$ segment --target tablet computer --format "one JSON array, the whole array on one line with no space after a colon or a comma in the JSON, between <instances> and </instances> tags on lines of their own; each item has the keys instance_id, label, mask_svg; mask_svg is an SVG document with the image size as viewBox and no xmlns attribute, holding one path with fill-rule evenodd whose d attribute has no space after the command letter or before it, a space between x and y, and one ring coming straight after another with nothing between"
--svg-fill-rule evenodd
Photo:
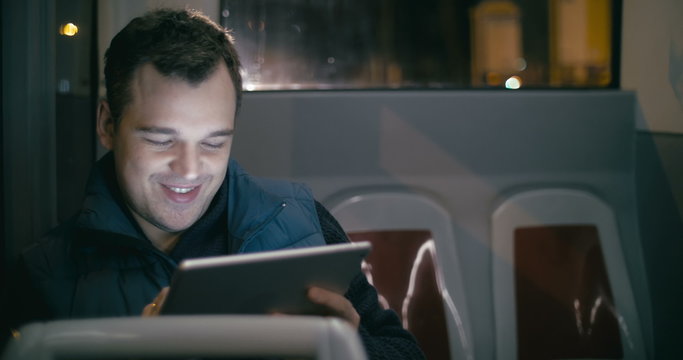
<instances>
[{"instance_id":1,"label":"tablet computer","mask_svg":"<svg viewBox=\"0 0 683 360\"><path fill-rule=\"evenodd\" d=\"M306 295L309 287L316 286L342 294L346 292L353 277L361 273L361 261L369 253L371 246L369 242L358 242L312 247L186 260L182 262L173 277L169 292L160 313L169 315L192 314L263 314L274 313L297 314L320 314L324 312L323 308L309 301Z\"/></svg>"}]
</instances>

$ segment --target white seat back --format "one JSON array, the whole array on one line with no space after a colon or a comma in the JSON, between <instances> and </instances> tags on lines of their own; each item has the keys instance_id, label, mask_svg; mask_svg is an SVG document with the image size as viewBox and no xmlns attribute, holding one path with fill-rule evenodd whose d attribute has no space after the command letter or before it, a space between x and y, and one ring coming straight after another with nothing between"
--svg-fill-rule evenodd
<instances>
[{"instance_id":1,"label":"white seat back","mask_svg":"<svg viewBox=\"0 0 683 360\"><path fill-rule=\"evenodd\" d=\"M603 201L584 191L569 189L541 189L517 194L508 198L497 207L492 215L493 285L497 359L516 359L518 354L515 285L515 274L514 235L515 229L542 226L589 224L596 227L615 306L624 359L646 359L640 322L621 246L614 213ZM552 327L553 323L546 326Z\"/></svg>"},{"instance_id":2,"label":"white seat back","mask_svg":"<svg viewBox=\"0 0 683 360\"><path fill-rule=\"evenodd\" d=\"M264 356L309 357L324 360L367 359L356 331L341 320L315 317L290 316L284 317L262 316L222 316L164 316L153 318L117 318L74 320L66 320L28 324L20 329L20 336L9 343L3 356L3 360L43 360L73 358L84 359L113 358L187 358L199 356L214 357L245 357Z\"/></svg>"},{"instance_id":3,"label":"white seat back","mask_svg":"<svg viewBox=\"0 0 683 360\"><path fill-rule=\"evenodd\" d=\"M474 359L469 321L459 259L457 254L450 216L447 211L431 199L417 194L397 192L356 193L330 206L330 211L340 223L347 233L355 232L393 230L413 230L420 229L429 230L433 236L437 261L441 270L437 277L446 316L451 359Z\"/></svg>"}]
</instances>

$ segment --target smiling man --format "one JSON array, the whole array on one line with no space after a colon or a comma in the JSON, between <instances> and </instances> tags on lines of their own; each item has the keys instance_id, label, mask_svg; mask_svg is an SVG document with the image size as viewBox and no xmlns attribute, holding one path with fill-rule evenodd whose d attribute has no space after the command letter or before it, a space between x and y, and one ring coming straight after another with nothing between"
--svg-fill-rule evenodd
<instances>
[{"instance_id":1,"label":"smiling man","mask_svg":"<svg viewBox=\"0 0 683 360\"><path fill-rule=\"evenodd\" d=\"M124 189L123 196L133 216L149 240L159 249L167 251L173 248L182 233L204 215L225 177L231 148L236 106L236 95L226 65L220 62L206 80L194 84L160 74L152 64L144 64L138 68L129 89L132 101L127 105L119 123L114 120L107 102L101 102L98 118L98 132L102 145L113 151L118 183Z\"/></svg>"},{"instance_id":2,"label":"smiling man","mask_svg":"<svg viewBox=\"0 0 683 360\"><path fill-rule=\"evenodd\" d=\"M154 314L154 304L162 301L177 265L182 259L347 242L343 231L325 208L314 200L309 189L301 184L251 177L230 156L236 117L241 100L241 82L238 58L228 33L199 13L186 10L158 10L135 19L114 37L106 54L105 71L107 98L100 103L97 116L97 131L101 144L111 151L96 163L90 177L82 210L22 254L18 262L12 299L15 304L7 309L14 326L37 320ZM380 308L375 290L360 273L344 295L313 287L308 294L310 300L326 307L331 315L342 318L358 329L370 359L419 359L423 356L413 337L404 329L395 313Z\"/></svg>"}]
</instances>

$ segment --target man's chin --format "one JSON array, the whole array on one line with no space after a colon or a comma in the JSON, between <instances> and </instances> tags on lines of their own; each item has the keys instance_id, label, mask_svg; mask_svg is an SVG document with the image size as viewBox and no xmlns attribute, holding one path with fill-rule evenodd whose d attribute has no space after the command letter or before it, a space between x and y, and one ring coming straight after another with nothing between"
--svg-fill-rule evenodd
<instances>
[{"instance_id":1,"label":"man's chin","mask_svg":"<svg viewBox=\"0 0 683 360\"><path fill-rule=\"evenodd\" d=\"M165 232L172 233L178 233L183 232L189 228L195 223L197 222L198 218L192 218L188 220L178 221L169 221L157 222L156 227L160 229Z\"/></svg>"},{"instance_id":2,"label":"man's chin","mask_svg":"<svg viewBox=\"0 0 683 360\"><path fill-rule=\"evenodd\" d=\"M170 225L157 225L158 228L165 232L170 233L179 233L183 232L189 228L191 227L192 223L191 223L187 225L176 225L178 224Z\"/></svg>"}]
</instances>

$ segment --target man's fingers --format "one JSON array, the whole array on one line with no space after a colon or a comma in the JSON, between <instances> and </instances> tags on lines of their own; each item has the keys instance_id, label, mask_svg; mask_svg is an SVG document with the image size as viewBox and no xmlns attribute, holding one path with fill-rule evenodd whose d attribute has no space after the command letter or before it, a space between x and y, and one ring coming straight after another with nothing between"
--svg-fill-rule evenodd
<instances>
[{"instance_id":1,"label":"man's fingers","mask_svg":"<svg viewBox=\"0 0 683 360\"><path fill-rule=\"evenodd\" d=\"M156 303L159 308L163 307L164 304L166 300L168 293L170 289L169 287L164 287L157 296L154 301L154 303Z\"/></svg>"},{"instance_id":2,"label":"man's fingers","mask_svg":"<svg viewBox=\"0 0 683 360\"><path fill-rule=\"evenodd\" d=\"M156 310L156 303L150 303L143 308L142 315L144 317L148 317L157 315Z\"/></svg>"},{"instance_id":3,"label":"man's fingers","mask_svg":"<svg viewBox=\"0 0 683 360\"><path fill-rule=\"evenodd\" d=\"M313 302L329 309L332 314L345 320L351 324L354 328L358 328L360 321L360 317L353 306L348 299L341 295L331 291L316 287L311 287L308 292L308 298Z\"/></svg>"},{"instance_id":4,"label":"man's fingers","mask_svg":"<svg viewBox=\"0 0 683 360\"><path fill-rule=\"evenodd\" d=\"M143 309L142 316L145 317L154 316L158 316L160 310L165 302L169 289L169 287L164 287L155 298L152 303L146 305Z\"/></svg>"}]
</instances>

